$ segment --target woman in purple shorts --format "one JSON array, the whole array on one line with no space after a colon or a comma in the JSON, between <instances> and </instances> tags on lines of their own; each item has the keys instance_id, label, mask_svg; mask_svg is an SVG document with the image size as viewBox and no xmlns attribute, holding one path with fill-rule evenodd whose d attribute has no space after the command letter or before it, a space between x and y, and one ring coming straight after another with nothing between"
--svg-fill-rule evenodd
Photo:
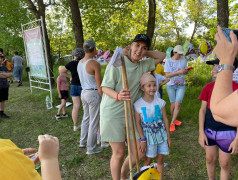
<instances>
[{"instance_id":1,"label":"woman in purple shorts","mask_svg":"<svg viewBox=\"0 0 238 180\"><path fill-rule=\"evenodd\" d=\"M228 126L224 124L214 120L213 116L210 109L210 101L215 82L216 81L206 84L201 93L198 99L202 101L201 106L199 113L199 144L205 149L206 153L206 163L208 176L209 180L215 180L216 169L217 147L219 148L219 163L221 168L220 175L221 180L229 180L231 166L230 165L230 158L231 154L234 154L238 152L238 141L237 128L235 127ZM213 65L213 70L212 72L215 79L217 75L217 68L219 63L218 59L211 61L207 61L207 64ZM233 91L238 90L238 84L233 81ZM234 67L236 68L238 64L235 60Z\"/></svg>"}]
</instances>

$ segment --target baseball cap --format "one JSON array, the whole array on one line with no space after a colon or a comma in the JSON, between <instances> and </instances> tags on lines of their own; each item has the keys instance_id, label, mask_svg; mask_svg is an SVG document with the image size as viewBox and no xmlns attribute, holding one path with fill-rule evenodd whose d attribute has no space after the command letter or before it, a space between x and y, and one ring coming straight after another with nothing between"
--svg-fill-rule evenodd
<instances>
[{"instance_id":1,"label":"baseball cap","mask_svg":"<svg viewBox=\"0 0 238 180\"><path fill-rule=\"evenodd\" d=\"M220 61L217 57L215 60L210 61L206 61L206 64L210 65L214 65L217 64L218 65ZM238 67L238 60L235 58L233 65L235 69Z\"/></svg>"},{"instance_id":2,"label":"baseball cap","mask_svg":"<svg viewBox=\"0 0 238 180\"><path fill-rule=\"evenodd\" d=\"M72 55L77 57L78 59L82 59L85 55L84 50L81 48L76 48Z\"/></svg>"},{"instance_id":3,"label":"baseball cap","mask_svg":"<svg viewBox=\"0 0 238 180\"><path fill-rule=\"evenodd\" d=\"M143 41L147 44L148 48L150 48L151 42L150 38L145 34L140 34L136 35L133 41L133 42L142 41Z\"/></svg>"},{"instance_id":4,"label":"baseball cap","mask_svg":"<svg viewBox=\"0 0 238 180\"><path fill-rule=\"evenodd\" d=\"M148 73L143 73L140 78L140 82L141 86L142 86L148 82L154 81L155 83L156 81L156 80L154 76Z\"/></svg>"},{"instance_id":5,"label":"baseball cap","mask_svg":"<svg viewBox=\"0 0 238 180\"><path fill-rule=\"evenodd\" d=\"M184 51L183 46L179 45L176 45L173 50L173 52L176 52L180 54L184 54Z\"/></svg>"},{"instance_id":6,"label":"baseball cap","mask_svg":"<svg viewBox=\"0 0 238 180\"><path fill-rule=\"evenodd\" d=\"M96 47L96 45L94 41L92 40L88 40L84 42L83 46L84 50L85 48L90 50Z\"/></svg>"}]
</instances>

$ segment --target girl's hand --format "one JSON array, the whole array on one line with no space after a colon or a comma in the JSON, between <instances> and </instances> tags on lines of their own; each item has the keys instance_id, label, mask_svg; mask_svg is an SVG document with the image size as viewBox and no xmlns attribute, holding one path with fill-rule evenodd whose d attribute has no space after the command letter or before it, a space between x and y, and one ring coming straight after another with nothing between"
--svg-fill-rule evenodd
<instances>
[{"instance_id":1,"label":"girl's hand","mask_svg":"<svg viewBox=\"0 0 238 180\"><path fill-rule=\"evenodd\" d=\"M168 147L171 148L172 143L170 138L167 139Z\"/></svg>"},{"instance_id":2,"label":"girl's hand","mask_svg":"<svg viewBox=\"0 0 238 180\"><path fill-rule=\"evenodd\" d=\"M235 140L230 144L228 151L232 150L231 154L237 154L238 152L238 138L233 139Z\"/></svg>"},{"instance_id":3,"label":"girl's hand","mask_svg":"<svg viewBox=\"0 0 238 180\"><path fill-rule=\"evenodd\" d=\"M119 92L118 97L118 99L121 101L126 101L131 100L130 91L129 89L123 89Z\"/></svg>"},{"instance_id":4,"label":"girl's hand","mask_svg":"<svg viewBox=\"0 0 238 180\"><path fill-rule=\"evenodd\" d=\"M181 70L177 72L180 72L180 74L187 74L189 71L185 69Z\"/></svg>"},{"instance_id":5,"label":"girl's hand","mask_svg":"<svg viewBox=\"0 0 238 180\"><path fill-rule=\"evenodd\" d=\"M57 137L54 137L50 135L44 134L46 135L40 135L38 136L39 146L38 152L39 156L39 158L41 162L45 160L54 160L58 159L59 146L59 142Z\"/></svg>"},{"instance_id":6,"label":"girl's hand","mask_svg":"<svg viewBox=\"0 0 238 180\"><path fill-rule=\"evenodd\" d=\"M140 145L139 149L142 153L146 152L146 150L147 142L145 141L141 142L140 141Z\"/></svg>"},{"instance_id":7,"label":"girl's hand","mask_svg":"<svg viewBox=\"0 0 238 180\"><path fill-rule=\"evenodd\" d=\"M206 133L199 133L199 139L198 140L201 147L205 148L205 142L208 146L208 140L206 135L204 134Z\"/></svg>"},{"instance_id":8,"label":"girl's hand","mask_svg":"<svg viewBox=\"0 0 238 180\"><path fill-rule=\"evenodd\" d=\"M58 96L60 100L62 96L61 97L61 92Z\"/></svg>"}]
</instances>

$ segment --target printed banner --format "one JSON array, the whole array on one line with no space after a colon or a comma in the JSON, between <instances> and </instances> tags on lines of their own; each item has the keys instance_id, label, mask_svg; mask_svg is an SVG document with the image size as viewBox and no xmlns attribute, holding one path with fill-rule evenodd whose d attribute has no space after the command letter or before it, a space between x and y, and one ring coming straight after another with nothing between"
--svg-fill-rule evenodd
<instances>
[{"instance_id":1,"label":"printed banner","mask_svg":"<svg viewBox=\"0 0 238 180\"><path fill-rule=\"evenodd\" d=\"M44 79L48 78L47 77L46 68L44 54L43 44L42 44L40 27L33 29L24 31L25 37L25 41L27 49L27 55L29 64L28 65L30 68L30 75L36 77Z\"/></svg>"}]
</instances>

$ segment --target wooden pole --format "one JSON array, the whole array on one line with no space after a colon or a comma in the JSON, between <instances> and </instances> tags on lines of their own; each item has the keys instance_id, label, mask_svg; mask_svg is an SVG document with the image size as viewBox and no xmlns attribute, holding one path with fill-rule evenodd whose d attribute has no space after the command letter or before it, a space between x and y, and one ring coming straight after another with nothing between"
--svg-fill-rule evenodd
<instances>
[{"instance_id":1,"label":"wooden pole","mask_svg":"<svg viewBox=\"0 0 238 180\"><path fill-rule=\"evenodd\" d=\"M128 102L124 101L125 116L126 124L126 130L127 138L128 150L129 162L130 176L130 180L133 180L132 162L131 147L130 149L131 145L130 138L129 126L128 113L127 103ZM126 72L124 58L120 59L122 60L122 76L123 90L125 87L125 90L127 85L126 82Z\"/></svg>"},{"instance_id":2,"label":"wooden pole","mask_svg":"<svg viewBox=\"0 0 238 180\"><path fill-rule=\"evenodd\" d=\"M139 165L139 161L137 145L135 133L135 130L133 120L133 116L132 111L131 102L130 100L128 101L124 101L124 107L125 106L127 105L129 109L130 119L131 126L133 138L133 142L135 150L136 161L137 171L139 174L140 170ZM129 89L127 77L125 63L123 55L122 57L122 76L123 88L125 89ZM126 115L127 117L128 119L128 115ZM127 140L130 141L130 139ZM126 105L125 102L127 103ZM128 145L129 147L129 144Z\"/></svg>"}]
</instances>

